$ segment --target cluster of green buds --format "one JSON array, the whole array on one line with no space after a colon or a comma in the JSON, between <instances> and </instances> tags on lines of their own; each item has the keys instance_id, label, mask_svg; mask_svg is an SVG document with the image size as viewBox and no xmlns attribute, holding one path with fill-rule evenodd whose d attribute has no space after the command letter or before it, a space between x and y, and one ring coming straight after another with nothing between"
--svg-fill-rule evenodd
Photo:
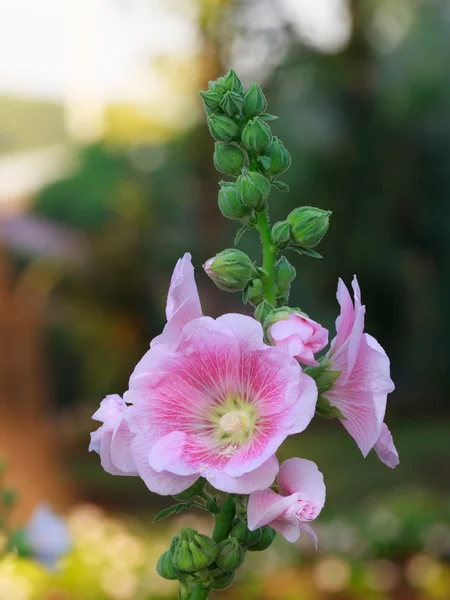
<instances>
[{"instance_id":1,"label":"cluster of green buds","mask_svg":"<svg viewBox=\"0 0 450 600\"><path fill-rule=\"evenodd\" d=\"M309 206L302 206L292 211L285 220L275 223L271 229L268 212L268 200L272 188L282 191L289 191L287 184L278 179L291 165L290 154L280 139L272 133L270 122L278 118L266 112L267 100L259 85L253 82L246 91L235 71L230 70L227 75L209 83L208 90L200 92L203 102L211 135L215 139L214 164L217 170L230 178L219 183L218 204L223 216L242 222L236 237L235 246L246 231L257 228L261 237L263 248L263 264L258 268L245 253L232 249L225 250L207 261L204 266L206 272L220 289L231 292L242 291L244 303L250 302L256 308L255 317L265 319L270 311L287 303L291 284L297 272L285 256L277 257L284 250L293 250L300 254L321 258L315 249L328 229L330 212Z\"/></svg>"},{"instance_id":2,"label":"cluster of green buds","mask_svg":"<svg viewBox=\"0 0 450 600\"><path fill-rule=\"evenodd\" d=\"M216 497L210 496L205 489L205 479L200 479L188 491L173 497L183 502L174 507L189 507L193 497L197 496L205 502L194 504L210 512L215 516L215 525L212 537L201 534L190 528L181 527L180 534L173 537L169 549L160 556L157 565L157 572L165 579L178 580L180 584L179 600L199 600L208 597L211 590L223 590L231 584L235 576L235 571L242 565L247 551L254 552L266 550L276 538L276 533L269 525L250 532L247 525L246 508L247 497L229 494L220 507ZM166 517L171 509L165 509Z\"/></svg>"}]
</instances>

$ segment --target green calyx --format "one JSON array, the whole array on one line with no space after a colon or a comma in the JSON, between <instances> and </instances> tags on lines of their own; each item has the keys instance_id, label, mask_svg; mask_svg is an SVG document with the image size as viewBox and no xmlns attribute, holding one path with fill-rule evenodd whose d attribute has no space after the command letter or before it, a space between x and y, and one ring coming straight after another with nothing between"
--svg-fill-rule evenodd
<instances>
[{"instance_id":1,"label":"green calyx","mask_svg":"<svg viewBox=\"0 0 450 600\"><path fill-rule=\"evenodd\" d=\"M242 132L241 140L246 149L250 152L256 155L262 155L272 140L272 133L269 125L259 117L255 117L247 123Z\"/></svg>"},{"instance_id":2,"label":"green calyx","mask_svg":"<svg viewBox=\"0 0 450 600\"><path fill-rule=\"evenodd\" d=\"M269 158L270 162L268 167L265 171L265 175L271 178L281 174L289 168L291 163L291 156L284 145L279 138L275 136L266 148L264 152L264 156Z\"/></svg>"},{"instance_id":3,"label":"green calyx","mask_svg":"<svg viewBox=\"0 0 450 600\"><path fill-rule=\"evenodd\" d=\"M244 205L237 192L236 183L221 181L219 186L221 186L218 197L218 203L220 211L226 218L235 219L243 219L251 214L251 210L248 206Z\"/></svg>"},{"instance_id":4,"label":"green calyx","mask_svg":"<svg viewBox=\"0 0 450 600\"><path fill-rule=\"evenodd\" d=\"M244 170L238 178L236 182L236 190L239 198L245 206L259 211L263 209L270 192L270 183L263 175L256 171Z\"/></svg>"},{"instance_id":5,"label":"green calyx","mask_svg":"<svg viewBox=\"0 0 450 600\"><path fill-rule=\"evenodd\" d=\"M219 551L219 547L212 539L189 528L181 528L180 538L174 542L173 538L169 554L171 563L176 570L183 572L192 573L207 568L215 561Z\"/></svg>"},{"instance_id":6,"label":"green calyx","mask_svg":"<svg viewBox=\"0 0 450 600\"><path fill-rule=\"evenodd\" d=\"M245 157L243 151L236 145L225 142L216 142L214 154L213 158L215 167L220 172L230 175L239 175L243 168L245 163Z\"/></svg>"},{"instance_id":7,"label":"green calyx","mask_svg":"<svg viewBox=\"0 0 450 600\"><path fill-rule=\"evenodd\" d=\"M244 560L245 556L245 551L243 545L235 538L228 538L219 544L219 552L215 561L218 567L226 571L234 570L240 566Z\"/></svg>"},{"instance_id":8,"label":"green calyx","mask_svg":"<svg viewBox=\"0 0 450 600\"><path fill-rule=\"evenodd\" d=\"M272 238L274 243L278 249L282 249L286 247L289 243L291 239L291 224L287 221L281 221L274 224L272 228Z\"/></svg>"},{"instance_id":9,"label":"green calyx","mask_svg":"<svg viewBox=\"0 0 450 600\"><path fill-rule=\"evenodd\" d=\"M243 112L246 117L251 118L259 115L264 112L267 106L267 102L265 96L260 87L257 83L253 82L245 93L243 99L244 101Z\"/></svg>"},{"instance_id":10,"label":"green calyx","mask_svg":"<svg viewBox=\"0 0 450 600\"><path fill-rule=\"evenodd\" d=\"M254 272L254 265L248 256L240 250L234 249L226 249L207 261L204 266L205 271L208 275L221 290L232 292L242 290L246 288L252 277Z\"/></svg>"},{"instance_id":11,"label":"green calyx","mask_svg":"<svg viewBox=\"0 0 450 600\"><path fill-rule=\"evenodd\" d=\"M174 580L178 579L178 575L177 571L173 565L171 557L170 551L167 551L162 554L157 563L157 567L156 568L159 575L165 579Z\"/></svg>"},{"instance_id":12,"label":"green calyx","mask_svg":"<svg viewBox=\"0 0 450 600\"><path fill-rule=\"evenodd\" d=\"M238 139L240 135L240 129L233 119L226 115L213 113L208 118L208 124L211 134L215 140L220 141L230 142Z\"/></svg>"},{"instance_id":13,"label":"green calyx","mask_svg":"<svg viewBox=\"0 0 450 600\"><path fill-rule=\"evenodd\" d=\"M232 117L240 115L242 112L244 104L244 100L241 94L231 91L227 91L222 98L219 105L223 112Z\"/></svg>"},{"instance_id":14,"label":"green calyx","mask_svg":"<svg viewBox=\"0 0 450 600\"><path fill-rule=\"evenodd\" d=\"M284 296L289 293L290 286L291 282L295 279L296 275L296 270L291 264L286 257L282 256L275 265L275 281L277 288L277 296Z\"/></svg>"},{"instance_id":15,"label":"green calyx","mask_svg":"<svg viewBox=\"0 0 450 600\"><path fill-rule=\"evenodd\" d=\"M307 249L311 249L318 245L328 230L329 224L329 219L331 212L308 206L303 206L293 210L288 216L287 220L291 226L291 242L295 245Z\"/></svg>"},{"instance_id":16,"label":"green calyx","mask_svg":"<svg viewBox=\"0 0 450 600\"><path fill-rule=\"evenodd\" d=\"M214 578L211 583L211 588L217 590L223 590L230 586L234 579L235 573L234 569L229 571L226 571L219 575Z\"/></svg>"},{"instance_id":17,"label":"green calyx","mask_svg":"<svg viewBox=\"0 0 450 600\"><path fill-rule=\"evenodd\" d=\"M255 551L259 552L268 549L275 539L276 537L276 533L270 526L265 526L261 528L261 537L259 541L248 548L248 550L253 552Z\"/></svg>"}]
</instances>

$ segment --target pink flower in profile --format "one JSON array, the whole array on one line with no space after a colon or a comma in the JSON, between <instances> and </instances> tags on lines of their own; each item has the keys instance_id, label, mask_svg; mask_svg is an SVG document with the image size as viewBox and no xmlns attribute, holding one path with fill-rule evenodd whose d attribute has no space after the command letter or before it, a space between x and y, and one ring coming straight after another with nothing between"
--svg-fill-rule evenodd
<instances>
[{"instance_id":1,"label":"pink flower in profile","mask_svg":"<svg viewBox=\"0 0 450 600\"><path fill-rule=\"evenodd\" d=\"M89 451L96 451L100 456L101 464L105 471L114 475L138 475L131 454L130 444L132 436L128 426L123 417L127 404L117 395L108 395L101 403L100 407L93 416L92 418L103 423L100 428L91 434L91 442L89 447Z\"/></svg>"},{"instance_id":2,"label":"pink flower in profile","mask_svg":"<svg viewBox=\"0 0 450 600\"><path fill-rule=\"evenodd\" d=\"M248 526L251 531L263 526L268 525L289 541L294 542L298 540L302 531L308 534L313 540L317 549L317 538L309 523L317 517L324 506L326 491L323 478L315 463L305 459L293 458L286 461L281 465L278 476L279 494L270 489L255 492L250 495L248 505Z\"/></svg>"},{"instance_id":3,"label":"pink flower in profile","mask_svg":"<svg viewBox=\"0 0 450 600\"><path fill-rule=\"evenodd\" d=\"M323 349L328 344L328 330L302 313L292 313L270 325L270 336L275 346L282 348L289 354L294 357L300 362L310 366L315 366L319 364L313 355Z\"/></svg>"},{"instance_id":4,"label":"pink flower in profile","mask_svg":"<svg viewBox=\"0 0 450 600\"><path fill-rule=\"evenodd\" d=\"M352 284L354 293L354 305L347 288L340 278L338 286L337 298L341 308L340 315L336 322L337 335L332 342L328 357L330 364L329 369L341 372L333 387L323 394L333 406L337 407L345 417L341 422L355 440L364 456L372 449L379 439L382 432L388 394L394 390L394 385L390 377L390 362L384 350L375 339L364 331L364 322L365 308L361 303L360 289L355 276Z\"/></svg>"},{"instance_id":5,"label":"pink flower in profile","mask_svg":"<svg viewBox=\"0 0 450 600\"><path fill-rule=\"evenodd\" d=\"M385 423L383 423L380 435L374 447L375 451L382 462L391 468L395 468L399 463L399 457L398 453L394 444L392 435Z\"/></svg>"}]
</instances>

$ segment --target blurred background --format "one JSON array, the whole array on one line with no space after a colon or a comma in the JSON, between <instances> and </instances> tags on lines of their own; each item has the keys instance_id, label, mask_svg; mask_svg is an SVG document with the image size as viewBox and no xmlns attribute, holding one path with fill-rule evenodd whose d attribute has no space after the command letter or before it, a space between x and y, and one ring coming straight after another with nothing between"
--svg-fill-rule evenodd
<instances>
[{"instance_id":1,"label":"blurred background","mask_svg":"<svg viewBox=\"0 0 450 600\"><path fill-rule=\"evenodd\" d=\"M291 152L293 165L284 177L291 189L290 195L273 192L271 210L275 221L302 203L334 211L330 231L321 246L322 261L292 255L298 276L291 301L333 331L338 309L335 297L337 278L358 276L367 310L366 328L389 353L396 390L390 397L387 417L402 464L392 473L372 455L365 460L338 422L316 422L283 451L317 461L326 479L328 500L317 524L320 548L316 555L308 544L289 546L281 543L264 557L263 579L259 556L229 597L274 600L450 598L450 343L450 79L449 74L450 4L444 0L43 0L6 0L0 8L0 455L7 463L5 482L20 493L12 523L23 523L43 500L68 517L76 545L58 574L46 572L33 563L0 562L0 600L126 599L173 598L173 587L154 574L155 562L178 523L150 528L152 516L168 502L149 493L140 479L113 477L102 472L97 455L87 453L92 414L105 394L124 392L131 370L164 325L165 297L175 261L186 251L192 252L205 315L243 310L239 297L218 291L202 272L201 263L230 244L238 225L221 217L216 202L219 176L212 164L213 142L207 130L198 91L233 66L246 84L258 80L267 95L270 113L281 116L271 127ZM252 232L239 245L255 259L259 257L259 239ZM193 518L198 528L208 531L209 523Z\"/></svg>"}]
</instances>

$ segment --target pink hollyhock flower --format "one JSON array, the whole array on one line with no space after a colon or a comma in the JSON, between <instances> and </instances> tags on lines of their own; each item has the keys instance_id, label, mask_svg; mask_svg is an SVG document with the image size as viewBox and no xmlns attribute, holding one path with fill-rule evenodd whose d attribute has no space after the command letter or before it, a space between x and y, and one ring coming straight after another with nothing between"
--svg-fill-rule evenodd
<instances>
[{"instance_id":1,"label":"pink hollyhock flower","mask_svg":"<svg viewBox=\"0 0 450 600\"><path fill-rule=\"evenodd\" d=\"M374 447L375 451L382 462L391 468L395 468L399 463L399 457L398 453L394 444L392 435L385 423L383 423L380 435Z\"/></svg>"},{"instance_id":2,"label":"pink hollyhock flower","mask_svg":"<svg viewBox=\"0 0 450 600\"><path fill-rule=\"evenodd\" d=\"M387 395L394 390L394 385L390 377L390 362L384 350L372 336L364 332L364 322L365 308L361 303L360 289L355 276L352 284L354 295L354 305L347 288L340 278L336 297L342 309L336 323L337 334L332 342L328 357L330 363L329 370L341 371L332 388L323 394L333 406L337 407L345 417L341 422L355 440L364 456L372 449L379 439L382 432L387 399Z\"/></svg>"},{"instance_id":3,"label":"pink hollyhock flower","mask_svg":"<svg viewBox=\"0 0 450 600\"><path fill-rule=\"evenodd\" d=\"M328 343L328 330L305 315L298 313L292 313L270 325L270 335L274 344L283 349L289 354L294 357L300 362L310 366L315 366L319 364L314 358L314 354L323 349Z\"/></svg>"},{"instance_id":4,"label":"pink hollyhock flower","mask_svg":"<svg viewBox=\"0 0 450 600\"><path fill-rule=\"evenodd\" d=\"M298 540L302 531L308 534L313 540L317 549L317 538L309 523L317 517L324 506L326 491L322 474L318 469L315 463L305 459L293 458L286 461L281 465L278 476L279 494L270 489L255 492L250 495L248 505L248 528L252 531L267 524L289 541L294 542Z\"/></svg>"},{"instance_id":5,"label":"pink hollyhock flower","mask_svg":"<svg viewBox=\"0 0 450 600\"><path fill-rule=\"evenodd\" d=\"M138 475L131 455L130 444L132 436L129 429L128 425L123 417L124 411L127 407L126 403L117 395L108 395L101 403L100 407L93 416L92 418L103 423L100 428L91 434L91 442L89 447L89 451L96 451L100 456L101 460L101 464L105 471L114 475Z\"/></svg>"}]
</instances>

